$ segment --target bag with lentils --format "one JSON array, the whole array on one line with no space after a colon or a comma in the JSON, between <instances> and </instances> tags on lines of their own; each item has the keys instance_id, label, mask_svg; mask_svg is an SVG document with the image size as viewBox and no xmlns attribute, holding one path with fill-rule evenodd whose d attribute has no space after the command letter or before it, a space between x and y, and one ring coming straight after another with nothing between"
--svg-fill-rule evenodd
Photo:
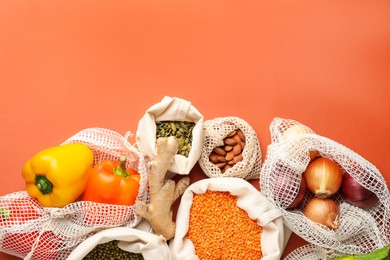
<instances>
[{"instance_id":1,"label":"bag with lentils","mask_svg":"<svg viewBox=\"0 0 390 260\"><path fill-rule=\"evenodd\" d=\"M225 177L223 178L209 178L198 181L190 185L182 196L176 219L176 231L175 236L169 243L173 258L178 260L187 259L253 259L276 260L280 259L289 234L285 233L280 211L275 208L255 187L241 178Z\"/></svg>"},{"instance_id":2,"label":"bag with lentils","mask_svg":"<svg viewBox=\"0 0 390 260\"><path fill-rule=\"evenodd\" d=\"M102 230L85 240L75 249L67 259L70 260L82 260L111 259L146 260L161 259L168 260L172 259L168 245L163 237L134 228L118 227Z\"/></svg>"},{"instance_id":3,"label":"bag with lentils","mask_svg":"<svg viewBox=\"0 0 390 260\"><path fill-rule=\"evenodd\" d=\"M152 161L156 156L156 140L160 137L164 137L175 136L178 140L178 151L169 170L170 172L185 175L189 174L201 155L203 135L203 115L188 101L179 98L166 96L158 103L149 108L139 122L136 134L136 142L139 149Z\"/></svg>"},{"instance_id":4,"label":"bag with lentils","mask_svg":"<svg viewBox=\"0 0 390 260\"><path fill-rule=\"evenodd\" d=\"M261 153L260 144L255 131L247 122L240 118L236 117L221 117L205 121L204 126L204 134L202 154L199 160L199 164L205 174L209 177L239 177L247 180L259 178L261 167Z\"/></svg>"},{"instance_id":5,"label":"bag with lentils","mask_svg":"<svg viewBox=\"0 0 390 260\"><path fill-rule=\"evenodd\" d=\"M272 143L268 147L267 154L263 164L260 179L261 190L274 206L281 210L286 225L295 233L312 245L303 247L292 253L285 259L302 259L306 260L329 259L343 255L366 254L381 248L390 243L390 194L383 176L376 167L353 151L342 145L328 138L318 135L310 128L294 120L275 118L270 125Z\"/></svg>"}]
</instances>

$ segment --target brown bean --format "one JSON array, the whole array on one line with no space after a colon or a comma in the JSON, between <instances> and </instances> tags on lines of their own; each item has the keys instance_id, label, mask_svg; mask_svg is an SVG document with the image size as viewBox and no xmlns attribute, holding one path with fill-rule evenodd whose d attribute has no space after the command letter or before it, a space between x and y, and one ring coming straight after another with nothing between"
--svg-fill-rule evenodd
<instances>
[{"instance_id":1,"label":"brown bean","mask_svg":"<svg viewBox=\"0 0 390 260\"><path fill-rule=\"evenodd\" d=\"M233 145L237 144L237 140L236 140L233 138L228 137L230 138L225 138L224 141L225 144L228 145Z\"/></svg>"},{"instance_id":2,"label":"brown bean","mask_svg":"<svg viewBox=\"0 0 390 260\"><path fill-rule=\"evenodd\" d=\"M235 155L234 155L233 151L231 151L227 153L225 157L227 162L228 161L229 161L233 159Z\"/></svg>"},{"instance_id":3,"label":"brown bean","mask_svg":"<svg viewBox=\"0 0 390 260\"><path fill-rule=\"evenodd\" d=\"M220 156L215 153L213 151L209 156L210 161L214 163L217 163L218 161L218 156Z\"/></svg>"},{"instance_id":4,"label":"brown bean","mask_svg":"<svg viewBox=\"0 0 390 260\"><path fill-rule=\"evenodd\" d=\"M237 143L243 142L242 141L239 136L239 135L236 134L236 135L232 137L236 140Z\"/></svg>"},{"instance_id":5,"label":"brown bean","mask_svg":"<svg viewBox=\"0 0 390 260\"><path fill-rule=\"evenodd\" d=\"M233 146L229 145L225 145L224 148L225 151L228 152L232 150L233 148Z\"/></svg>"},{"instance_id":6,"label":"brown bean","mask_svg":"<svg viewBox=\"0 0 390 260\"><path fill-rule=\"evenodd\" d=\"M231 137L235 135L236 135L237 131L235 130L231 132L227 135L227 137Z\"/></svg>"},{"instance_id":7,"label":"brown bean","mask_svg":"<svg viewBox=\"0 0 390 260\"><path fill-rule=\"evenodd\" d=\"M242 150L241 145L240 144L236 144L233 148L233 152L235 156L236 154L236 156L240 154L241 154Z\"/></svg>"},{"instance_id":8,"label":"brown bean","mask_svg":"<svg viewBox=\"0 0 390 260\"><path fill-rule=\"evenodd\" d=\"M245 142L246 139L244 134L243 133L241 129L238 129L237 131L237 135L240 137L241 141Z\"/></svg>"},{"instance_id":9,"label":"brown bean","mask_svg":"<svg viewBox=\"0 0 390 260\"><path fill-rule=\"evenodd\" d=\"M221 147L217 147L213 149L213 152L219 155L225 156L226 154L226 153Z\"/></svg>"},{"instance_id":10,"label":"brown bean","mask_svg":"<svg viewBox=\"0 0 390 260\"><path fill-rule=\"evenodd\" d=\"M233 158L233 162L236 163L240 162L243 158L242 154L238 155Z\"/></svg>"},{"instance_id":11,"label":"brown bean","mask_svg":"<svg viewBox=\"0 0 390 260\"><path fill-rule=\"evenodd\" d=\"M228 169L233 168L229 165L225 165L223 168L223 172L226 172Z\"/></svg>"},{"instance_id":12,"label":"brown bean","mask_svg":"<svg viewBox=\"0 0 390 260\"><path fill-rule=\"evenodd\" d=\"M218 168L222 169L226 164L226 162L223 162L215 164Z\"/></svg>"},{"instance_id":13,"label":"brown bean","mask_svg":"<svg viewBox=\"0 0 390 260\"><path fill-rule=\"evenodd\" d=\"M240 142L240 145L242 149L243 150L246 144L245 142Z\"/></svg>"},{"instance_id":14,"label":"brown bean","mask_svg":"<svg viewBox=\"0 0 390 260\"><path fill-rule=\"evenodd\" d=\"M225 156L219 155L217 158L218 162L226 162L226 160Z\"/></svg>"},{"instance_id":15,"label":"brown bean","mask_svg":"<svg viewBox=\"0 0 390 260\"><path fill-rule=\"evenodd\" d=\"M233 157L233 160L228 161L227 164L231 166L233 166L235 164L234 159Z\"/></svg>"}]
</instances>

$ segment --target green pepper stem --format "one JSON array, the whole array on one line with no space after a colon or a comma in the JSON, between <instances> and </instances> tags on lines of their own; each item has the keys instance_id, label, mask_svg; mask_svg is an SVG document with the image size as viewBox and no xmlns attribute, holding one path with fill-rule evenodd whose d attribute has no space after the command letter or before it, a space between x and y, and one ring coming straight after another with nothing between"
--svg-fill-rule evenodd
<instances>
[{"instance_id":1,"label":"green pepper stem","mask_svg":"<svg viewBox=\"0 0 390 260\"><path fill-rule=\"evenodd\" d=\"M12 211L3 207L1 207L0 210L0 214L2 221L6 221L10 216L12 212Z\"/></svg>"},{"instance_id":2,"label":"green pepper stem","mask_svg":"<svg viewBox=\"0 0 390 260\"><path fill-rule=\"evenodd\" d=\"M45 195L51 193L53 189L53 184L45 177L47 176L41 175L37 175L35 179L35 184L36 186L43 195Z\"/></svg>"},{"instance_id":3,"label":"green pepper stem","mask_svg":"<svg viewBox=\"0 0 390 260\"><path fill-rule=\"evenodd\" d=\"M127 178L129 177L129 173L127 171L126 167L126 163L127 159L126 156L121 156L120 159L120 163L119 167L114 168L114 174L119 175L125 178Z\"/></svg>"}]
</instances>

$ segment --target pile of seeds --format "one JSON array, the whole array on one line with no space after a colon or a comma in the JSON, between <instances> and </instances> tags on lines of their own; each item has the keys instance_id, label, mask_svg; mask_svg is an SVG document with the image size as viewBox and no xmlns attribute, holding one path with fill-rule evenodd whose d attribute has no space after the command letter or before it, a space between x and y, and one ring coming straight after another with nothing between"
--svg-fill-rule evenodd
<instances>
[{"instance_id":1,"label":"pile of seeds","mask_svg":"<svg viewBox=\"0 0 390 260\"><path fill-rule=\"evenodd\" d=\"M144 259L142 254L129 252L123 250L118 247L118 243L117 239L106 243L100 244L99 244L86 255L83 259L86 260L104 260L108 259L113 260L142 260Z\"/></svg>"},{"instance_id":2,"label":"pile of seeds","mask_svg":"<svg viewBox=\"0 0 390 260\"><path fill-rule=\"evenodd\" d=\"M245 146L245 137L241 129L236 129L228 134L224 139L224 145L217 147L213 149L209 156L210 161L218 167L223 174L225 172L243 159L242 152Z\"/></svg>"},{"instance_id":3,"label":"pile of seeds","mask_svg":"<svg viewBox=\"0 0 390 260\"><path fill-rule=\"evenodd\" d=\"M193 202L191 206L188 232L187 237L193 242L197 256L202 260L221 259L247 259L249 260L262 258L261 245L260 241L262 229L253 219L249 218L247 212L237 206L237 197L232 195L228 192L208 191L203 194L194 194Z\"/></svg>"},{"instance_id":4,"label":"pile of seeds","mask_svg":"<svg viewBox=\"0 0 390 260\"><path fill-rule=\"evenodd\" d=\"M179 121L161 121L156 123L156 140L160 137L166 137L175 136L178 141L178 154L188 157L188 155L191 149L192 139L192 132L195 125L195 122Z\"/></svg>"}]
</instances>

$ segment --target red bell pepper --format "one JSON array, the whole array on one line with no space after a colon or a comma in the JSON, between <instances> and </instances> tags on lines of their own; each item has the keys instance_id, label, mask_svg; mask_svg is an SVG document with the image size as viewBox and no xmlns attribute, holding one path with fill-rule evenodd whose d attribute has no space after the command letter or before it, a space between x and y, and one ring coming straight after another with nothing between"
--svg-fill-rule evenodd
<instances>
[{"instance_id":1,"label":"red bell pepper","mask_svg":"<svg viewBox=\"0 0 390 260\"><path fill-rule=\"evenodd\" d=\"M88 177L87 184L82 197L82 201L90 201L102 203L130 206L134 204L137 197L140 184L140 176L138 172L131 168L126 168L126 157L121 157L119 161L105 160L95 165L88 173Z\"/></svg>"},{"instance_id":2,"label":"red bell pepper","mask_svg":"<svg viewBox=\"0 0 390 260\"><path fill-rule=\"evenodd\" d=\"M2 202L0 206L0 211L1 217L0 228L4 234L3 240L0 247L3 252L23 258L29 254L35 246L31 259L53 259L57 254L61 239L58 237L50 230L46 231L37 230L25 231L14 233L18 226L25 225L30 221L32 226L35 221L41 217L43 208L36 199L30 198L20 198L16 198L11 201Z\"/></svg>"}]
</instances>

